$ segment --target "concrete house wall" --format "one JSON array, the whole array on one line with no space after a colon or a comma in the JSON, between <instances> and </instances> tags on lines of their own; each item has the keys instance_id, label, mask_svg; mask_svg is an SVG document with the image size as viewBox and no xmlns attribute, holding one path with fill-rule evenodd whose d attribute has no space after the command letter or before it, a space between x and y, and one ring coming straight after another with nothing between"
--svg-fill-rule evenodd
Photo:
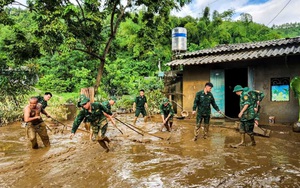
<instances>
[{"instance_id":1,"label":"concrete house wall","mask_svg":"<svg viewBox=\"0 0 300 188\"><path fill-rule=\"evenodd\" d=\"M196 92L203 89L206 82L210 81L210 70L217 69L244 68L252 69L254 71L253 80L253 88L260 91L264 92L265 96L261 105L261 122L267 123L269 119L269 116L275 116L275 122L293 122L297 121L298 117L298 113L299 107L298 102L295 98L292 90L290 88L290 100L286 102L277 102L271 101L270 94L271 96L271 78L289 77L291 81L295 76L300 76L300 56L288 56L290 57L268 58L260 60L253 60L245 62L242 61L238 62L198 65L184 66L183 71L183 96L182 100L183 108L191 113Z\"/></svg>"}]
</instances>

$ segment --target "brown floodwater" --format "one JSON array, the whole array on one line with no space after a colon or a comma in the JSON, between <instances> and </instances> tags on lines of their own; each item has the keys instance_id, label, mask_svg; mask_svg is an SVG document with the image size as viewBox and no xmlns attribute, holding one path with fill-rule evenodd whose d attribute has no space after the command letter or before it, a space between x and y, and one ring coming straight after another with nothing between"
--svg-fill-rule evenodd
<instances>
[{"instance_id":1,"label":"brown floodwater","mask_svg":"<svg viewBox=\"0 0 300 188\"><path fill-rule=\"evenodd\" d=\"M173 132L159 132L161 124L159 117L152 117L152 122L144 123L141 117L136 126L166 139L161 139L146 134L142 136L130 130L120 123L116 125L124 132L124 136L114 127L110 126L107 135L112 140L110 144L111 152L105 153L98 143L89 141L89 134L79 130L73 139L69 140L70 128L61 133L62 126L49 125L53 132L48 131L51 143L51 148L44 148L39 139L40 148L36 150L30 149L30 143L26 140L24 130L18 122L0 128L0 187L41 187L45 188L50 187L110 187L114 188L149 187L159 188L164 187L188 188L209 187L300 187L300 133L293 132L291 126L279 124L263 126L271 130L270 137L255 136L257 146L244 146L237 148L230 148L229 145L240 141L239 133L235 130L234 122L226 121L219 119L212 119L208 139L199 138L197 141L193 141L194 119L175 120ZM131 123L133 115L121 115L119 119ZM246 141L250 143L250 138L246 135ZM63 122L71 126L73 122Z\"/></svg>"}]
</instances>

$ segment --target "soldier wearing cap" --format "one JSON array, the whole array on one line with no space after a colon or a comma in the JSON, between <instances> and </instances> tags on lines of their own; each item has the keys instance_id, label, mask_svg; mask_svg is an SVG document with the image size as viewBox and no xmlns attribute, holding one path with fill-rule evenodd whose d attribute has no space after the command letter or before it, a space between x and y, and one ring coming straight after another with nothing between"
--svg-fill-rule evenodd
<instances>
[{"instance_id":1,"label":"soldier wearing cap","mask_svg":"<svg viewBox=\"0 0 300 188\"><path fill-rule=\"evenodd\" d=\"M256 145L253 132L254 126L255 113L254 108L254 104L252 100L249 96L247 91L244 91L244 88L240 85L236 85L234 88L233 92L235 92L239 97L240 95L240 112L238 115L238 116L240 119L240 128L241 142L237 144L230 146L235 148L239 146L245 146L245 133L246 133L250 136L251 140L251 144L252 146Z\"/></svg>"},{"instance_id":2,"label":"soldier wearing cap","mask_svg":"<svg viewBox=\"0 0 300 188\"><path fill-rule=\"evenodd\" d=\"M172 104L171 104L167 98L166 99L165 97L160 105L160 113L162 118L163 124L161 130L162 131L164 125L166 127L167 131L171 132L170 131L172 130L173 120L174 112Z\"/></svg>"},{"instance_id":3,"label":"soldier wearing cap","mask_svg":"<svg viewBox=\"0 0 300 188\"><path fill-rule=\"evenodd\" d=\"M79 105L83 107L75 119L73 125L70 138L72 139L74 135L80 124L83 120L85 117L87 122L90 122L92 128L93 134L93 136L98 142L106 151L107 152L109 152L109 149L107 145L110 141L105 135L107 130L108 122L107 124L107 119L113 123L115 126L115 123L111 116L112 115L110 111L104 106L101 104L97 102L91 103L89 97L88 99L85 95L81 95Z\"/></svg>"},{"instance_id":4,"label":"soldier wearing cap","mask_svg":"<svg viewBox=\"0 0 300 188\"><path fill-rule=\"evenodd\" d=\"M117 99L115 96L111 96L108 101L106 101L102 102L102 105L106 107L110 112L112 114L111 110L111 106L112 106L116 103Z\"/></svg>"},{"instance_id":5,"label":"soldier wearing cap","mask_svg":"<svg viewBox=\"0 0 300 188\"><path fill-rule=\"evenodd\" d=\"M147 120L147 115L146 108L148 108L147 101L147 99L145 95L144 96L144 91L142 88L140 91L140 95L136 97L136 98L133 105L133 111L135 111L135 116L133 124L135 125L138 117L140 113L142 114L144 118L144 121L146 124Z\"/></svg>"},{"instance_id":6,"label":"soldier wearing cap","mask_svg":"<svg viewBox=\"0 0 300 188\"><path fill-rule=\"evenodd\" d=\"M204 119L204 133L203 138L206 140L209 129L209 125L211 110L211 105L212 105L214 109L220 113L221 113L216 103L212 93L211 92L213 85L213 84L209 82L207 83L206 83L204 88L203 90L196 93L196 96L194 101L193 110L192 114L195 114L197 109L197 111L196 124L194 134L195 134L194 141L196 141L201 127L202 120Z\"/></svg>"}]
</instances>

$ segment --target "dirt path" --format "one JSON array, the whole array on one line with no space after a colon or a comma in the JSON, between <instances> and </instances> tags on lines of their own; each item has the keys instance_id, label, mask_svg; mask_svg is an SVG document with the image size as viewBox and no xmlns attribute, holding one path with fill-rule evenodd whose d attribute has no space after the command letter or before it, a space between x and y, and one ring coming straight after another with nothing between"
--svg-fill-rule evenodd
<instances>
[{"instance_id":1,"label":"dirt path","mask_svg":"<svg viewBox=\"0 0 300 188\"><path fill-rule=\"evenodd\" d=\"M25 138L24 129L17 123L0 128L0 187L100 187L120 187L124 188L135 187L269 187L300 187L300 161L299 157L300 133L293 133L291 127L280 125L276 125L267 128L273 129L270 138L256 136L257 146L242 147L235 149L228 147L228 144L239 142L239 135L234 129L234 123L218 120L212 120L209 139L200 139L196 142L192 141L194 120L176 120L175 129L171 134L167 132L158 132L161 123L150 122L145 126L143 122L138 122L138 126L166 138L171 136L169 140L162 140L148 135L143 137L126 128L119 123L118 125L125 134L121 135L119 131L111 126L108 135L112 140L110 146L112 151L106 154L98 143L88 141L88 133L78 132L73 140L69 139L69 130L62 133L54 133L56 127L52 127L53 132L49 133L52 146L48 149L42 147L37 150L32 150ZM122 121L133 122L130 118L123 116ZM71 121L65 123L71 126ZM245 141L250 142L249 136ZM220 124L226 127L220 128Z\"/></svg>"}]
</instances>

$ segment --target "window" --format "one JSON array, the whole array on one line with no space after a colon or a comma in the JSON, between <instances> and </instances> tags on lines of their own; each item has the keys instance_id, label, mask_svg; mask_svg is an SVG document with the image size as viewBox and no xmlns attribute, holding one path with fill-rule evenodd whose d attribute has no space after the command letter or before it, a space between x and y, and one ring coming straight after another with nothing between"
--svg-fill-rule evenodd
<instances>
[{"instance_id":1,"label":"window","mask_svg":"<svg viewBox=\"0 0 300 188\"><path fill-rule=\"evenodd\" d=\"M289 95L290 87L290 78L288 77L284 77L282 78L271 78L271 101L289 101L290 93Z\"/></svg>"}]
</instances>

